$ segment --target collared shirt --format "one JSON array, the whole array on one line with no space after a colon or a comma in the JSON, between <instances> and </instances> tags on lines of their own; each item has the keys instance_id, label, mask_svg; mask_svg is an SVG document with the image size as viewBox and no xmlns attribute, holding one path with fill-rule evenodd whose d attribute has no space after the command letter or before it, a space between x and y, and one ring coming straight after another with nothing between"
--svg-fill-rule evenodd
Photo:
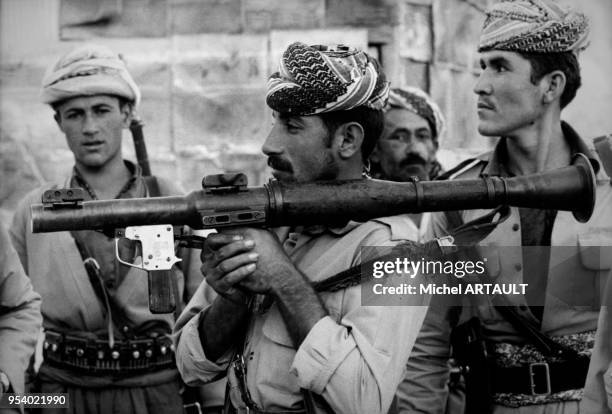
<instances>
[{"instance_id":1,"label":"collared shirt","mask_svg":"<svg viewBox=\"0 0 612 414\"><path fill-rule=\"evenodd\" d=\"M104 303L96 294L84 266L83 261L70 232L34 233L30 231L31 212L30 205L40 203L42 193L54 185L48 184L31 192L18 204L10 231L11 239L34 288L42 297L43 328L84 338L107 340L108 334L107 313ZM120 280L109 292L116 305L123 310L125 325L116 327L115 338L120 339L135 337L144 337L170 331L174 323L174 314L151 314L148 302L148 284L146 271L129 267ZM154 385L174 380L179 375L174 368L147 374L107 375L84 375L75 376L74 372L42 364L40 375L57 382L89 387ZM96 259L105 266L104 271L114 272L114 241L101 234L93 234L86 241ZM123 197L143 197L146 193L145 185L135 165L131 170L138 177ZM177 195L177 185L157 177L161 195ZM178 292L181 299L184 291L184 275L177 267L172 270L177 281ZM54 188L72 185L72 175L61 185L56 184ZM197 267L196 263L189 262L183 268Z\"/></svg>"},{"instance_id":2,"label":"collared shirt","mask_svg":"<svg viewBox=\"0 0 612 414\"><path fill-rule=\"evenodd\" d=\"M546 300L541 321L541 331L548 335L574 340L578 334L593 332L596 327L600 304L600 297L610 266L605 257L612 244L612 189L609 178L600 171L598 162L586 145L568 125L562 123L563 133L572 153L584 153L589 157L594 168L598 172L596 189L597 195L594 211L588 223L577 223L571 212L559 211L552 228L548 275L541 275L547 278ZM443 307L431 306L408 364L407 380L400 386L403 396L401 400L402 413L443 413L448 395L448 360L450 353L449 334L458 321ZM507 220L500 225L479 244L487 247L487 268L490 276L503 283L521 283L525 280L521 245L522 241L521 231L525 224L521 220L519 209L513 207ZM526 343L526 339L485 300L476 307L464 307L460 322L465 321L475 314L482 320L486 337L494 344L520 346ZM501 140L492 153L464 165L463 170L455 178L476 178L482 175L507 175L504 166L505 146ZM555 396L557 404L549 405L551 410L561 413L577 413L577 393ZM445 214L433 214L431 236L441 236L452 230ZM523 298L513 298L525 318L534 320L534 316ZM481 210L461 211L463 221L467 222L488 212ZM532 405L530 411L523 407L524 412L544 412L541 405ZM591 246L605 246L597 252L592 251ZM573 400L566 403L560 402L562 398ZM582 344L588 354L589 344ZM496 410L503 412L504 408L496 405ZM524 398L529 403L534 403L534 399Z\"/></svg>"},{"instance_id":3,"label":"collared shirt","mask_svg":"<svg viewBox=\"0 0 612 414\"><path fill-rule=\"evenodd\" d=\"M336 292L326 292L319 294L330 314L317 322L296 351L276 304L260 313L253 314L243 353L246 361L247 383L252 399L263 410L286 410L303 408L300 389L305 388L322 395L336 412L386 413L396 388L404 374L404 363L407 358L426 310L426 306L361 306L360 285ZM359 263L361 259L360 246L390 246L405 238L400 219L388 218L369 222L358 226L354 222L342 229L312 229L288 233L282 239L285 250L296 266L312 281L322 280ZM217 361L208 360L202 348L198 330L199 319L206 310L203 305L206 285L202 284L176 325L177 364L184 380L189 384L205 383L224 375L235 349L231 349ZM236 407L245 407L236 388L236 380L230 369L231 398Z\"/></svg>"},{"instance_id":4,"label":"collared shirt","mask_svg":"<svg viewBox=\"0 0 612 414\"><path fill-rule=\"evenodd\" d=\"M0 372L5 374L8 378L12 393L24 393L24 377L31 357L34 351L42 320L40 312L41 299L39 294L35 292L19 261L18 257L12 245L4 225L0 222Z\"/></svg>"}]
</instances>

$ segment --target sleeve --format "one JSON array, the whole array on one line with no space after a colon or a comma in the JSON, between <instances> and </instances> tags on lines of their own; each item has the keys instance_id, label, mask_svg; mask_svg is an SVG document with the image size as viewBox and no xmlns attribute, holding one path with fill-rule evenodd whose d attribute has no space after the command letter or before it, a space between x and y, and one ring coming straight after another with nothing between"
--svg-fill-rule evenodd
<instances>
[{"instance_id":1,"label":"sleeve","mask_svg":"<svg viewBox=\"0 0 612 414\"><path fill-rule=\"evenodd\" d=\"M450 313L450 307L445 303L442 296L433 296L425 318L406 366L406 374L397 391L397 403L398 413L426 413L443 414L446 409L446 402L448 398L448 382L450 374L448 363L450 355L450 334L451 330ZM445 213L433 213L426 232L426 240L447 235L448 222Z\"/></svg>"},{"instance_id":2,"label":"sleeve","mask_svg":"<svg viewBox=\"0 0 612 414\"><path fill-rule=\"evenodd\" d=\"M366 413L387 413L392 401L397 387L404 375L406 362L426 313L428 297L423 297L421 302L413 306L361 306L361 286L354 286L344 291L343 306L343 315L338 322L329 316L318 321L311 330L296 352L291 370L297 377L299 386L321 394L335 412ZM361 243L362 246L378 246L389 245L389 233L375 232Z\"/></svg>"},{"instance_id":3,"label":"sleeve","mask_svg":"<svg viewBox=\"0 0 612 414\"><path fill-rule=\"evenodd\" d=\"M587 376L580 412L589 413L608 413L612 411L612 312L612 271L608 278L603 305L600 312L595 343Z\"/></svg>"},{"instance_id":4,"label":"sleeve","mask_svg":"<svg viewBox=\"0 0 612 414\"><path fill-rule=\"evenodd\" d=\"M430 240L435 238L447 236L449 231L447 229L449 225L446 214L443 212L439 212L435 213L432 213L431 218L428 224L425 234L425 240Z\"/></svg>"},{"instance_id":5,"label":"sleeve","mask_svg":"<svg viewBox=\"0 0 612 414\"><path fill-rule=\"evenodd\" d=\"M388 306L356 307L337 324L331 317L324 317L314 326L297 351L291 370L297 376L300 387L305 388L322 395L335 412L368 413L386 413L392 401L397 386L404 374L405 362L416 339L416 335L425 315L426 306L394 307Z\"/></svg>"},{"instance_id":6,"label":"sleeve","mask_svg":"<svg viewBox=\"0 0 612 414\"><path fill-rule=\"evenodd\" d=\"M24 391L24 376L35 347L42 321L42 317L40 311L41 299L39 295L33 291L29 278L25 274L10 240L5 228L0 224L0 361L0 370L6 374L10 381L13 392L19 393Z\"/></svg>"},{"instance_id":7,"label":"sleeve","mask_svg":"<svg viewBox=\"0 0 612 414\"><path fill-rule=\"evenodd\" d=\"M414 347L406 365L406 375L397 390L397 403L398 413L406 414L410 413L437 414L444 414L448 397L448 382L450 374L448 363L450 355L450 334L451 328L449 318L449 308L440 303L442 296L434 296L427 313L421 329L418 334Z\"/></svg>"},{"instance_id":8,"label":"sleeve","mask_svg":"<svg viewBox=\"0 0 612 414\"><path fill-rule=\"evenodd\" d=\"M30 205L34 199L34 193L30 193L19 202L14 214L12 223L9 229L9 233L12 244L27 275L28 272L28 260L26 236L30 230L29 228L30 214Z\"/></svg>"},{"instance_id":9,"label":"sleeve","mask_svg":"<svg viewBox=\"0 0 612 414\"><path fill-rule=\"evenodd\" d=\"M198 327L202 316L210 306L214 296L209 292L213 290L203 281L178 319L173 332L173 339L176 350L175 354L177 367L185 383L191 386L207 384L224 376L229 365L233 350L228 350L218 361L211 361L207 359L202 346Z\"/></svg>"}]
</instances>

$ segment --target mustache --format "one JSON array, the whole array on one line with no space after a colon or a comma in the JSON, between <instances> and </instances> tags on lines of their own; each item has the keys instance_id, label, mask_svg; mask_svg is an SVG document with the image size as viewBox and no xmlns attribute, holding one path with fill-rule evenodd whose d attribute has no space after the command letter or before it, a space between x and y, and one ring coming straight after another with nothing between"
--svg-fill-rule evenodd
<instances>
[{"instance_id":1,"label":"mustache","mask_svg":"<svg viewBox=\"0 0 612 414\"><path fill-rule=\"evenodd\" d=\"M415 164L425 165L428 162L423 157L418 154L414 153L410 153L401 161L400 166L403 167L408 167Z\"/></svg>"},{"instance_id":2,"label":"mustache","mask_svg":"<svg viewBox=\"0 0 612 414\"><path fill-rule=\"evenodd\" d=\"M280 171L288 172L289 173L293 173L293 169L292 164L288 161L278 156L272 155L270 157L269 155L267 162L268 166L275 170Z\"/></svg>"}]
</instances>

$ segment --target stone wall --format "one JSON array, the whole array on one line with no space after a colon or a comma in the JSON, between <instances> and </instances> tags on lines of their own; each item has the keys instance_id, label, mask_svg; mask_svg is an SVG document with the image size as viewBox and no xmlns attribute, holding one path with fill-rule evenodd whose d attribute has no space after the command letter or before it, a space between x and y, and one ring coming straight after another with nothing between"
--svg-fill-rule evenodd
<instances>
[{"instance_id":1,"label":"stone wall","mask_svg":"<svg viewBox=\"0 0 612 414\"><path fill-rule=\"evenodd\" d=\"M187 190L197 189L204 174L240 170L248 174L251 185L261 185L268 176L260 148L272 120L265 103L265 84L283 49L294 40L316 43L341 42L368 49L380 58L393 85L417 85L431 92L449 119L440 156L447 168L469 154L486 150L492 143L475 133L475 96L472 89L478 69L475 47L485 8L490 0L100 0L0 0L0 219L7 220L17 200L31 188L47 181L61 180L70 170L73 160L47 106L38 102L39 87L45 68L75 45L89 41L102 43L123 54L144 95L139 113L145 124L145 134L154 173L175 179ZM601 16L609 16L612 3L607 0L591 0L585 5L598 23L591 48L583 55L584 87L566 116L584 135L593 137L611 131L612 89L606 73L612 65L612 31ZM134 158L128 134L123 145L127 158Z\"/></svg>"}]
</instances>

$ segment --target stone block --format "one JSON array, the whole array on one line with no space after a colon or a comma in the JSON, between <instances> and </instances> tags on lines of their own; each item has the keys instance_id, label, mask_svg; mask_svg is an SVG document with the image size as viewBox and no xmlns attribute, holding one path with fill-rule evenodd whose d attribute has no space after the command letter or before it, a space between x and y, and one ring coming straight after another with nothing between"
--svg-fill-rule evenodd
<instances>
[{"instance_id":1,"label":"stone block","mask_svg":"<svg viewBox=\"0 0 612 414\"><path fill-rule=\"evenodd\" d=\"M272 29L305 29L322 27L325 21L325 0L285 0L281 2L271 2L267 0L243 0L244 15L245 23L245 31L255 31L257 32L268 31Z\"/></svg>"},{"instance_id":2,"label":"stone block","mask_svg":"<svg viewBox=\"0 0 612 414\"><path fill-rule=\"evenodd\" d=\"M441 147L450 149L457 148L485 151L492 146L494 139L483 137L477 132L477 113L476 109L477 95L472 92L476 80L474 74L467 72L461 72L452 67L445 67L438 64L431 67L431 96L439 105L446 118L446 128L441 140Z\"/></svg>"},{"instance_id":3,"label":"stone block","mask_svg":"<svg viewBox=\"0 0 612 414\"><path fill-rule=\"evenodd\" d=\"M477 47L481 29L484 21L484 13L463 1L436 1L433 7L433 29L436 34L434 42L435 60L441 62L452 63L456 65L472 69L478 68L478 60Z\"/></svg>"},{"instance_id":4,"label":"stone block","mask_svg":"<svg viewBox=\"0 0 612 414\"><path fill-rule=\"evenodd\" d=\"M219 33L234 33L238 32L242 29L241 16L241 0L170 0L169 5L171 34Z\"/></svg>"},{"instance_id":5,"label":"stone block","mask_svg":"<svg viewBox=\"0 0 612 414\"><path fill-rule=\"evenodd\" d=\"M402 59L401 65L404 74L401 86L415 86L427 91L429 90L429 63L416 62L410 59Z\"/></svg>"},{"instance_id":6,"label":"stone block","mask_svg":"<svg viewBox=\"0 0 612 414\"><path fill-rule=\"evenodd\" d=\"M14 209L19 201L31 190L42 184L45 180L38 168L32 156L23 144L2 131L0 134L0 208L10 211Z\"/></svg>"},{"instance_id":7,"label":"stone block","mask_svg":"<svg viewBox=\"0 0 612 414\"><path fill-rule=\"evenodd\" d=\"M161 153L166 153L171 151L173 147L173 128L171 116L171 101L169 91L163 91L149 90L145 88L142 92L143 99L137 113L144 124L143 131L149 154L154 151ZM124 131L124 141L127 141L128 146L132 147L132 140L129 131Z\"/></svg>"},{"instance_id":8,"label":"stone block","mask_svg":"<svg viewBox=\"0 0 612 414\"><path fill-rule=\"evenodd\" d=\"M327 1L326 14L326 25L329 27L351 25L349 26L372 27L391 24L397 19L393 2L386 0L332 0Z\"/></svg>"},{"instance_id":9,"label":"stone block","mask_svg":"<svg viewBox=\"0 0 612 414\"><path fill-rule=\"evenodd\" d=\"M218 35L178 36L173 41L173 78L175 88L191 92L201 91L209 87L217 88L224 85L231 87L238 85L250 86L255 85L264 87L268 76L267 60L268 36L250 35L234 35L216 34Z\"/></svg>"},{"instance_id":10,"label":"stone block","mask_svg":"<svg viewBox=\"0 0 612 414\"><path fill-rule=\"evenodd\" d=\"M399 8L401 14L400 23L397 28L398 32L397 37L399 53L400 57L407 58L424 62L430 61L432 56L432 29L431 25L432 19L432 10L430 6L412 4L408 2L403 2Z\"/></svg>"},{"instance_id":11,"label":"stone block","mask_svg":"<svg viewBox=\"0 0 612 414\"><path fill-rule=\"evenodd\" d=\"M265 104L265 88L237 88L233 89L221 88L217 90L207 90L201 93L189 93L185 91L177 91L173 97L173 133L176 151L201 144L214 154L218 153L227 145L249 146L253 149L251 152L257 153L267 134L271 120L271 112Z\"/></svg>"},{"instance_id":12,"label":"stone block","mask_svg":"<svg viewBox=\"0 0 612 414\"><path fill-rule=\"evenodd\" d=\"M59 11L59 0L1 0L0 5L0 53L2 65L9 61L20 60L25 54L34 57L40 54L44 54L56 44L59 38L58 17Z\"/></svg>"},{"instance_id":13,"label":"stone block","mask_svg":"<svg viewBox=\"0 0 612 414\"><path fill-rule=\"evenodd\" d=\"M62 0L60 11L60 36L61 40L88 39L95 37L162 37L168 35L167 12L166 0L132 0L119 2L111 0Z\"/></svg>"},{"instance_id":14,"label":"stone block","mask_svg":"<svg viewBox=\"0 0 612 414\"><path fill-rule=\"evenodd\" d=\"M12 138L29 146L38 152L42 152L66 145L65 140L53 118L53 112L49 106L39 102L39 88L24 88L20 90L15 89L3 90L0 96L0 122L3 131L9 134Z\"/></svg>"}]
</instances>

